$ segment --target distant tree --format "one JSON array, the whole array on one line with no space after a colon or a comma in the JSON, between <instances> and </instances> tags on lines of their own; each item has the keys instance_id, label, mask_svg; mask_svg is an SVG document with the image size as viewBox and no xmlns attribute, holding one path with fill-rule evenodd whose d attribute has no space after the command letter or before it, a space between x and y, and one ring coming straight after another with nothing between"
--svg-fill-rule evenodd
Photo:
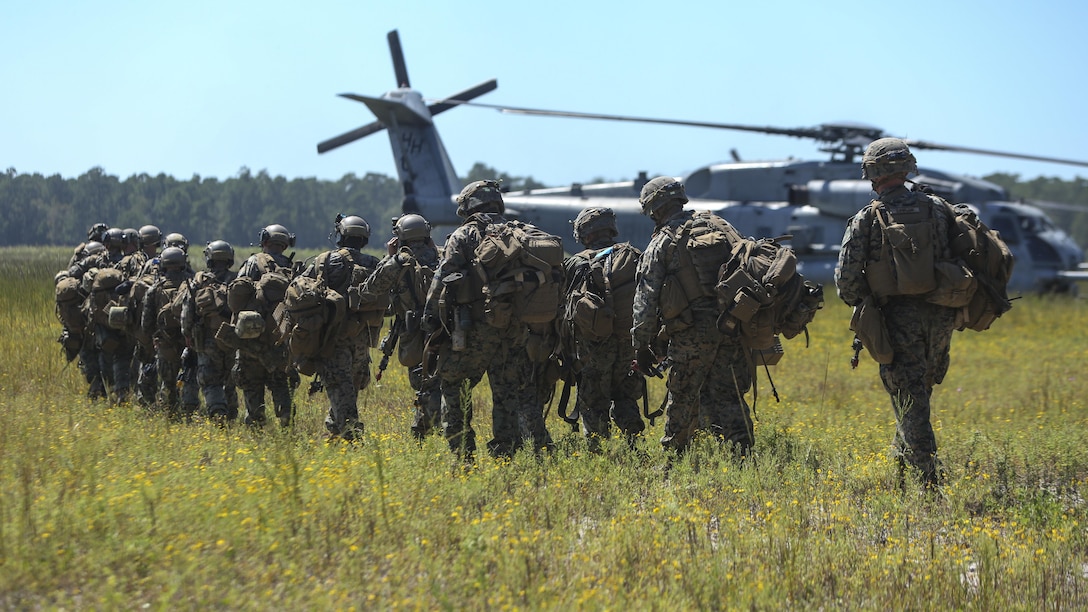
<instances>
[{"instance_id":1,"label":"distant tree","mask_svg":"<svg viewBox=\"0 0 1088 612\"><path fill-rule=\"evenodd\" d=\"M462 179L462 184L466 185L471 182L479 180L493 179L497 179L501 180L503 189L509 191L517 191L542 188L547 186L529 177L515 177L486 165L481 162L477 162L469 171L468 175Z\"/></svg>"}]
</instances>

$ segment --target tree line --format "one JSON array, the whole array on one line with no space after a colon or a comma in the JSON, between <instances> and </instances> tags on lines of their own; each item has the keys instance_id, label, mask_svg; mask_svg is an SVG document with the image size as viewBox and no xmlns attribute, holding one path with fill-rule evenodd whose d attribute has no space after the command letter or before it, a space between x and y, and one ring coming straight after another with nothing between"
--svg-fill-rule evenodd
<instances>
[{"instance_id":1,"label":"tree line","mask_svg":"<svg viewBox=\"0 0 1088 612\"><path fill-rule=\"evenodd\" d=\"M85 239L87 229L98 221L121 228L155 224L165 233L180 232L195 244L222 238L237 246L256 243L260 228L272 223L280 223L296 234L299 248L326 247L336 213L361 215L371 223L376 236L387 236L390 220L401 213L402 192L397 179L370 172L361 177L350 173L335 181L306 178L289 179L243 168L236 175L226 179L194 177L184 181L164 174L137 174L122 180L96 167L75 178L18 173L13 167L0 175L0 246L27 245L72 245ZM1014 199L1042 200L1082 206L1088 212L1088 180L1078 177L1071 181L1042 177L1024 182L1012 174L995 174L983 178L1007 188ZM464 184L482 178L501 178L505 187L515 190L545 187L531 178L511 176L478 162L462 180ZM1068 210L1047 209L1047 213L1081 245L1088 245L1088 214Z\"/></svg>"}]
</instances>

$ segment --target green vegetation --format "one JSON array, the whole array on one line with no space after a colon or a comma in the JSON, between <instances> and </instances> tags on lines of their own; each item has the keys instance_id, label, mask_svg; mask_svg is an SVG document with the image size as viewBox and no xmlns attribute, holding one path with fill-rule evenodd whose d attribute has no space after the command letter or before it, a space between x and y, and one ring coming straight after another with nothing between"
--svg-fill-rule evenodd
<instances>
[{"instance_id":1,"label":"green vegetation","mask_svg":"<svg viewBox=\"0 0 1088 612\"><path fill-rule=\"evenodd\" d=\"M388 220L401 213L402 191L397 179L370 172L361 178L351 173L336 181L305 178L288 179L242 168L237 175L223 180L194 176L185 181L164 175L139 174L123 179L106 174L102 168L94 168L76 178L17 173L13 168L0 174L0 246L31 245L76 245L86 234L87 228L98 222L136 228L152 222L165 232L182 232L195 245L223 238L236 247L256 242L258 229L270 223L281 223L297 235L299 248L328 248L327 238L336 213L360 214L372 224L377 239L389 236ZM984 178L1005 187L1014 198L1040 199L1088 208L1088 179L1063 180L1041 177L1022 183L1018 175L996 174ZM497 176L510 191L545 187L531 177L515 177L478 162L470 168L462 183ZM1068 230L1078 244L1088 244L1088 215L1078 211L1046 209L1058 226Z\"/></svg>"},{"instance_id":2,"label":"green vegetation","mask_svg":"<svg viewBox=\"0 0 1088 612\"><path fill-rule=\"evenodd\" d=\"M894 462L887 457L894 419L871 360L850 371L849 309L831 299L811 329L811 347L800 338L786 342L787 357L771 372L783 401L776 404L761 373L754 461L737 464L705 440L667 474L658 444L663 424L659 419L636 454L614 439L596 456L551 411L549 426L560 448L547 458L524 453L503 464L483 456L475 469L461 470L438 436L417 447L409 435L411 393L402 371L393 368L361 398L367 434L361 446L327 445L322 438L323 400L299 390L300 420L291 431L174 423L133 408L89 403L74 363L66 367L56 344L50 279L66 258L65 249L0 249L0 547L0 608L188 609L481 608L618 609L862 608L867 609L1059 609L1088 607L1088 388L1085 301L1025 297L988 332L956 334L951 373L935 394L934 424L950 479L941 496L928 496L912 483L900 492ZM484 440L490 434L486 390L477 388L477 428ZM653 381L650 405L660 402L663 386Z\"/></svg>"}]
</instances>

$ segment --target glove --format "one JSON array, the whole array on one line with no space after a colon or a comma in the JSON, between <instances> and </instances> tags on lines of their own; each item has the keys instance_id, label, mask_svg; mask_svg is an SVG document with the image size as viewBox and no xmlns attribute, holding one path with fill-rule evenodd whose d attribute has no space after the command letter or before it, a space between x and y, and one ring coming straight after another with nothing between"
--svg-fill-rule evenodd
<instances>
[{"instance_id":1,"label":"glove","mask_svg":"<svg viewBox=\"0 0 1088 612\"><path fill-rule=\"evenodd\" d=\"M636 353L636 361L639 371L644 374L650 374L657 362L657 358L649 348L640 348Z\"/></svg>"}]
</instances>

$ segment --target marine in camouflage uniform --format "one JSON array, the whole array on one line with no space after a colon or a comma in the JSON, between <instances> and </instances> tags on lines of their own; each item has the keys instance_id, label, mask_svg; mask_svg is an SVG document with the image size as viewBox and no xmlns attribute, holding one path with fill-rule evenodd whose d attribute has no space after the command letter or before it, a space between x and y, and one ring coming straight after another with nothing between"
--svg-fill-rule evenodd
<instances>
[{"instance_id":1,"label":"marine in camouflage uniform","mask_svg":"<svg viewBox=\"0 0 1088 612\"><path fill-rule=\"evenodd\" d=\"M94 329L92 321L88 320L79 343L78 366L88 385L88 398L92 400L104 399L106 395L105 381L102 375L101 352L94 340ZM105 246L97 240L91 240L77 247L65 274L81 280L87 271L98 267L106 251ZM103 235L108 228L103 227L100 233L97 229L105 224L96 224L89 233L99 233ZM87 291L81 293L85 299Z\"/></svg>"},{"instance_id":2,"label":"marine in camouflage uniform","mask_svg":"<svg viewBox=\"0 0 1088 612\"><path fill-rule=\"evenodd\" d=\"M723 334L716 325L718 310L713 287L702 287L705 295L688 302L682 317L663 321L668 337L667 358L671 363L667 381L668 395L664 436L660 440L665 449L684 453L698 430L705 430L722 440L733 443L736 454L743 456L754 443L752 424L744 396L752 385L747 356L739 340ZM683 225L694 220L693 212L682 209L687 200L682 183L671 177L656 177L643 187L640 197L643 212L655 221L656 229L640 261L633 310L632 342L640 370L644 373L660 359L652 349L662 324L662 289L668 277L675 275L681 259L676 253L677 235ZM731 227L725 220L709 213L700 213L713 224Z\"/></svg>"},{"instance_id":3,"label":"marine in camouflage uniform","mask_svg":"<svg viewBox=\"0 0 1088 612\"><path fill-rule=\"evenodd\" d=\"M908 463L919 471L923 483L929 486L938 484L942 476L934 433L930 421L932 388L944 379L950 364L950 342L956 323L956 310L928 302L920 296L897 295L879 296L872 291L865 271L878 259L881 251L882 231L871 206L866 206L850 220L844 235L835 277L839 296L849 305L856 306L872 293L878 300L894 354L892 363L879 365L880 377L890 397L897 424L894 442L894 450L900 462ZM912 191L905 186L908 174L917 171L916 160L903 140L885 137L870 144L863 157L863 177L871 180L880 206L893 218L908 218L928 211L936 226L934 247L936 260L950 260L949 235L953 221L943 200L918 190Z\"/></svg>"},{"instance_id":4,"label":"marine in camouflage uniform","mask_svg":"<svg viewBox=\"0 0 1088 612\"><path fill-rule=\"evenodd\" d=\"M226 289L237 274L230 269L234 263L234 248L224 240L216 240L209 243L204 251L206 269L196 273L191 283L183 287L181 325L188 344L197 352L197 367L196 376L204 401L206 414L213 422L224 423L236 420L240 412L237 390L229 374L234 361L235 352L219 343L214 336L221 325L230 321L231 315L226 299Z\"/></svg>"},{"instance_id":5,"label":"marine in camouflage uniform","mask_svg":"<svg viewBox=\"0 0 1088 612\"><path fill-rule=\"evenodd\" d=\"M395 317L393 327L399 334L400 352L397 358L415 360L417 349L421 360L423 335L420 325L430 278L439 263L439 253L431 237L431 226L423 216L408 213L396 219L393 227L394 237L386 244L388 253L362 287L362 294L377 296L390 296L390 303ZM441 425L441 397L439 377L424 377L422 362L407 364L409 382L416 395L411 433L419 441Z\"/></svg>"},{"instance_id":6,"label":"marine in camouflage uniform","mask_svg":"<svg viewBox=\"0 0 1088 612\"><path fill-rule=\"evenodd\" d=\"M457 198L457 214L465 220L448 238L443 248L443 256L431 286L424 311L423 330L430 335L444 326L452 333L464 332L464 350L454 350L452 342L447 342L439 349L437 373L441 380L443 432L451 449L463 459L470 460L476 452L475 432L472 427L472 409L468 392L462 393L464 386L470 388L487 373L492 395L492 439L486 444L490 455L498 457L510 457L529 439L535 449L547 447L550 439L545 426L532 362L526 349L529 328L516 320L487 322L484 313L484 295L478 284L473 288L471 261L488 225L506 223L500 188L497 181L475 181L465 187ZM470 320L466 330L463 322Z\"/></svg>"},{"instance_id":7,"label":"marine in camouflage uniform","mask_svg":"<svg viewBox=\"0 0 1088 612\"><path fill-rule=\"evenodd\" d=\"M110 327L99 320L93 323L95 345L97 346L99 365L103 380L110 390L110 402L117 403L127 401L132 379L131 362L134 349L133 343L123 331ZM98 268L116 268L124 256L124 237L122 228L110 228L106 233L106 253L90 258L77 265L85 269Z\"/></svg>"},{"instance_id":8,"label":"marine in camouflage uniform","mask_svg":"<svg viewBox=\"0 0 1088 612\"><path fill-rule=\"evenodd\" d=\"M134 318L138 318L142 312L142 301L147 288L154 284L158 277L158 267L155 262L162 239L160 229L153 225L145 225L138 230L140 249L121 260L120 266L130 283L127 304L134 314ZM134 347L133 368L135 380L135 390L136 402L145 407L151 407L155 402L159 385L155 361L155 351L150 337L143 334L137 320L133 335Z\"/></svg>"},{"instance_id":9,"label":"marine in camouflage uniform","mask_svg":"<svg viewBox=\"0 0 1088 612\"><path fill-rule=\"evenodd\" d=\"M591 449L598 449L600 440L610 438L611 422L614 421L629 443L633 444L635 437L646 428L639 414L638 401L642 396L642 379L633 372L631 366L635 356L632 344L629 322L633 308L633 299L614 303L610 306L616 314L611 335L601 338L579 333L575 322L567 320L565 329L572 333L567 349L578 364L576 408ZM573 222L573 236L587 249L568 258L565 262L566 294L569 300L575 288L571 286L589 272L590 263L598 254L615 245L618 234L615 213L609 208L594 207L583 210ZM640 251L634 247L626 245L640 255Z\"/></svg>"},{"instance_id":10,"label":"marine in camouflage uniform","mask_svg":"<svg viewBox=\"0 0 1088 612\"><path fill-rule=\"evenodd\" d=\"M271 313L277 304L262 304L259 311L266 321L266 329L259 338L245 341L246 348L238 351L233 371L236 383L242 392L246 408L245 424L262 427L266 421L265 408L265 392L267 388L271 395L276 417L282 426L289 426L294 416L293 397L288 375L289 359L286 346L275 344L272 332ZM247 278L257 283L266 274L274 271L285 274L289 279L293 268L293 261L283 252L294 244L294 237L283 225L273 224L261 229L259 239L262 251L251 256L243 263L238 272L238 278ZM232 310L232 316L236 317L241 312Z\"/></svg>"},{"instance_id":11,"label":"marine in camouflage uniform","mask_svg":"<svg viewBox=\"0 0 1088 612\"><path fill-rule=\"evenodd\" d=\"M197 385L188 382L179 385L179 374L183 366L183 352L186 348L180 322L180 308L175 308L175 299L179 291L192 277L187 271L187 258L181 249L174 247L165 248L160 258L160 277L144 297L141 327L144 333L153 339L156 357L156 369L159 374L160 386L156 405L170 417L191 417L199 407L199 397Z\"/></svg>"},{"instance_id":12,"label":"marine in camouflage uniform","mask_svg":"<svg viewBox=\"0 0 1088 612\"><path fill-rule=\"evenodd\" d=\"M357 439L363 434L363 424L359 417L358 400L359 393L368 387L370 382L370 349L373 337L379 333L381 317L384 312L384 307L377 315L377 328L366 324L366 317L359 312L348 312L340 333L335 336L329 356L316 360L316 373L322 380L330 405L324 422L329 434L349 441ZM359 216L338 216L335 225L338 249L319 254L301 275L324 280L328 288L341 294L347 301L350 287L356 286L372 273L379 263L376 257L361 252L368 242L370 234L369 224Z\"/></svg>"}]
</instances>

